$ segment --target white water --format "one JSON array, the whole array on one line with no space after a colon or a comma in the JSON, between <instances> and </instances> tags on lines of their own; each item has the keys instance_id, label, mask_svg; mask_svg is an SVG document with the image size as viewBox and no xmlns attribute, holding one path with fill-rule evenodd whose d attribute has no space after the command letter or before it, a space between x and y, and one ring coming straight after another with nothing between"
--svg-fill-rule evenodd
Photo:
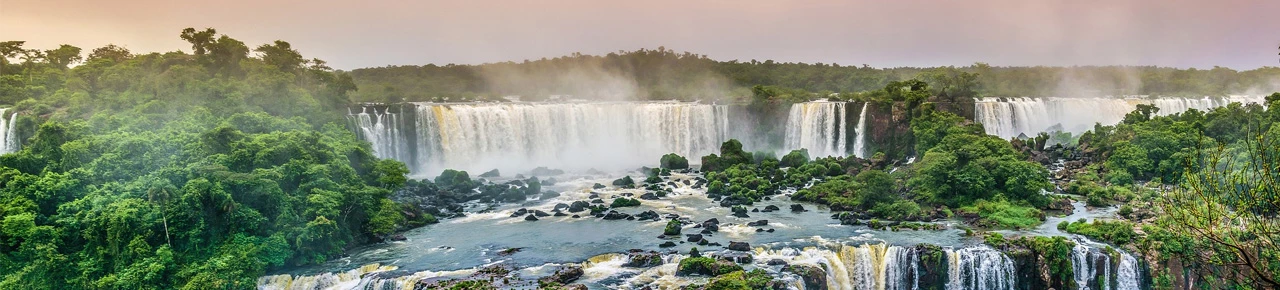
<instances>
[{"instance_id":1,"label":"white water","mask_svg":"<svg viewBox=\"0 0 1280 290\"><path fill-rule=\"evenodd\" d=\"M17 114L16 112L10 115L7 120L3 116L10 110L7 108L0 108L0 154L10 153L18 150L20 146L19 140L17 140L15 127Z\"/></svg>"},{"instance_id":2,"label":"white water","mask_svg":"<svg viewBox=\"0 0 1280 290\"><path fill-rule=\"evenodd\" d=\"M525 170L538 166L566 169L620 169L654 163L661 155L674 152L691 159L717 152L720 144L728 139L728 111L726 106L694 103L668 102L618 103L496 103L450 104L417 103L411 108L400 111L367 107L350 116L363 138L371 142L376 155L383 158L392 158L407 163L415 175L435 174L446 168L481 172L496 168L506 172Z\"/></svg>"},{"instance_id":3,"label":"white water","mask_svg":"<svg viewBox=\"0 0 1280 290\"><path fill-rule=\"evenodd\" d=\"M1125 114L1134 111L1139 104L1151 104L1160 109L1157 115L1169 115L1192 109L1204 111L1237 102L1242 103L1264 103L1264 97L1254 96L1231 96L1227 97L1183 98L1156 98L1152 99L1138 98L987 98L975 99L975 120L983 124L987 133L1004 138L1017 137L1020 133L1031 137L1059 125L1064 132L1080 133L1092 129L1094 124L1113 125L1123 120Z\"/></svg>"},{"instance_id":4,"label":"white water","mask_svg":"<svg viewBox=\"0 0 1280 290\"><path fill-rule=\"evenodd\" d=\"M856 131L857 136L854 147L854 152L858 158L866 158L870 155L866 151L866 131L866 119L868 106L869 102L865 102L860 112L859 119Z\"/></svg>"},{"instance_id":5,"label":"white water","mask_svg":"<svg viewBox=\"0 0 1280 290\"><path fill-rule=\"evenodd\" d=\"M817 101L793 104L789 111L785 133L786 139L785 148L789 150L796 149L807 149L811 157L847 156L851 153L860 157L865 157L865 140L866 104L862 107L855 133L856 135L852 152L848 147L849 143L848 137L847 102L831 102L823 100Z\"/></svg>"},{"instance_id":6,"label":"white water","mask_svg":"<svg viewBox=\"0 0 1280 290\"><path fill-rule=\"evenodd\" d=\"M1118 259L1114 259L1100 248L1106 246L1079 237L1072 251L1072 259L1074 279L1080 290L1140 290L1141 278L1138 262L1133 255L1115 248Z\"/></svg>"},{"instance_id":7,"label":"white water","mask_svg":"<svg viewBox=\"0 0 1280 290\"><path fill-rule=\"evenodd\" d=\"M989 247L982 246L956 250L948 249L946 251L949 263L948 268L949 280L945 289L957 290L978 289L1015 289L1015 273L1013 261L1002 253Z\"/></svg>"}]
</instances>

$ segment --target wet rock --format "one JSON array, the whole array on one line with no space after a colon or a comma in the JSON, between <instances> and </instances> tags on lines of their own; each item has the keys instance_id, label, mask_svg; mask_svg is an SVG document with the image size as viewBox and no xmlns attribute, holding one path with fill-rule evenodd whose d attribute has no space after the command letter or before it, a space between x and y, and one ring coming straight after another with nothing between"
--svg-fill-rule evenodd
<instances>
[{"instance_id":1,"label":"wet rock","mask_svg":"<svg viewBox=\"0 0 1280 290\"><path fill-rule=\"evenodd\" d=\"M498 177L500 176L499 170L498 169L495 169L488 171L481 174L477 177L485 178L489 178Z\"/></svg>"},{"instance_id":2,"label":"wet rock","mask_svg":"<svg viewBox=\"0 0 1280 290\"><path fill-rule=\"evenodd\" d=\"M659 245L660 248L664 248L675 247L676 245L677 244L671 241L667 241Z\"/></svg>"},{"instance_id":3,"label":"wet rock","mask_svg":"<svg viewBox=\"0 0 1280 290\"><path fill-rule=\"evenodd\" d=\"M546 217L551 215L541 210L540 210L536 210L532 213L538 217Z\"/></svg>"},{"instance_id":4,"label":"wet rock","mask_svg":"<svg viewBox=\"0 0 1280 290\"><path fill-rule=\"evenodd\" d=\"M663 264L663 260L660 253L653 251L643 251L636 249L638 250L632 250L628 253L629 259L627 263L623 264L624 267L645 268L658 266Z\"/></svg>"},{"instance_id":5,"label":"wet rock","mask_svg":"<svg viewBox=\"0 0 1280 290\"><path fill-rule=\"evenodd\" d=\"M710 246L719 247L723 245L717 242L712 242L714 243L710 243L706 246Z\"/></svg>"},{"instance_id":6,"label":"wet rock","mask_svg":"<svg viewBox=\"0 0 1280 290\"><path fill-rule=\"evenodd\" d=\"M767 260L766 265L773 266L777 266L781 265L784 266L788 264L786 261L779 259L772 259L768 261Z\"/></svg>"},{"instance_id":7,"label":"wet rock","mask_svg":"<svg viewBox=\"0 0 1280 290\"><path fill-rule=\"evenodd\" d=\"M588 199L596 199L600 197L599 193L593 192L591 192L588 197Z\"/></svg>"},{"instance_id":8,"label":"wet rock","mask_svg":"<svg viewBox=\"0 0 1280 290\"><path fill-rule=\"evenodd\" d=\"M697 243L701 241L705 241L702 234L686 234L687 238L686 242L692 242Z\"/></svg>"},{"instance_id":9,"label":"wet rock","mask_svg":"<svg viewBox=\"0 0 1280 290\"><path fill-rule=\"evenodd\" d=\"M404 235L400 234L398 234L391 236L389 239L392 241L406 241L407 239Z\"/></svg>"},{"instance_id":10,"label":"wet rock","mask_svg":"<svg viewBox=\"0 0 1280 290\"><path fill-rule=\"evenodd\" d=\"M651 192L647 192L639 197L640 199L645 200L655 200L659 199L657 195Z\"/></svg>"},{"instance_id":11,"label":"wet rock","mask_svg":"<svg viewBox=\"0 0 1280 290\"><path fill-rule=\"evenodd\" d=\"M774 205L767 205L762 212L770 212L779 211L780 209L780 208Z\"/></svg>"},{"instance_id":12,"label":"wet rock","mask_svg":"<svg viewBox=\"0 0 1280 290\"><path fill-rule=\"evenodd\" d=\"M676 214L670 214L670 213L663 216L667 219L675 219L680 218L680 216Z\"/></svg>"},{"instance_id":13,"label":"wet rock","mask_svg":"<svg viewBox=\"0 0 1280 290\"><path fill-rule=\"evenodd\" d=\"M561 217L566 216L568 215L560 211L553 211L553 213L552 215L556 217Z\"/></svg>"},{"instance_id":14,"label":"wet rock","mask_svg":"<svg viewBox=\"0 0 1280 290\"><path fill-rule=\"evenodd\" d=\"M564 210L570 208L570 206L569 204L561 203L557 203L553 208L553 210Z\"/></svg>"},{"instance_id":15,"label":"wet rock","mask_svg":"<svg viewBox=\"0 0 1280 290\"><path fill-rule=\"evenodd\" d=\"M732 242L732 240L727 248L728 250L741 251L751 251L751 248L748 242Z\"/></svg>"},{"instance_id":16,"label":"wet rock","mask_svg":"<svg viewBox=\"0 0 1280 290\"><path fill-rule=\"evenodd\" d=\"M764 229L760 228L756 228L755 231L756 232L764 232Z\"/></svg>"},{"instance_id":17,"label":"wet rock","mask_svg":"<svg viewBox=\"0 0 1280 290\"><path fill-rule=\"evenodd\" d=\"M766 232L771 233L775 232L775 229L771 228L769 229L767 229Z\"/></svg>"},{"instance_id":18,"label":"wet rock","mask_svg":"<svg viewBox=\"0 0 1280 290\"><path fill-rule=\"evenodd\" d=\"M547 284L556 283L564 285L574 282L583 276L584 272L581 266L574 265L570 265L561 268L551 275L538 280L542 284Z\"/></svg>"},{"instance_id":19,"label":"wet rock","mask_svg":"<svg viewBox=\"0 0 1280 290\"><path fill-rule=\"evenodd\" d=\"M574 201L568 208L569 213L574 213L581 212L587 210L590 205L590 204L584 201Z\"/></svg>"},{"instance_id":20,"label":"wet rock","mask_svg":"<svg viewBox=\"0 0 1280 290\"><path fill-rule=\"evenodd\" d=\"M719 229L719 222L717 219L713 218L706 221L705 221L701 224L704 229L705 232L717 232Z\"/></svg>"},{"instance_id":21,"label":"wet rock","mask_svg":"<svg viewBox=\"0 0 1280 290\"><path fill-rule=\"evenodd\" d=\"M716 254L716 258L719 259L741 264L745 264L753 262L753 257L750 253L746 252L722 252Z\"/></svg>"},{"instance_id":22,"label":"wet rock","mask_svg":"<svg viewBox=\"0 0 1280 290\"><path fill-rule=\"evenodd\" d=\"M631 218L631 216L627 214L616 211L611 211L605 214L604 213L603 219L608 220L620 220L624 219Z\"/></svg>"},{"instance_id":23,"label":"wet rock","mask_svg":"<svg viewBox=\"0 0 1280 290\"><path fill-rule=\"evenodd\" d=\"M790 206L790 210L793 212L802 212L807 211L802 205L798 204L793 204Z\"/></svg>"},{"instance_id":24,"label":"wet rock","mask_svg":"<svg viewBox=\"0 0 1280 290\"><path fill-rule=\"evenodd\" d=\"M827 276L825 271L821 268L809 265L788 265L783 268L783 272L789 272L800 276L805 285L805 289L827 289Z\"/></svg>"},{"instance_id":25,"label":"wet rock","mask_svg":"<svg viewBox=\"0 0 1280 290\"><path fill-rule=\"evenodd\" d=\"M541 195L539 199L542 200L547 200L561 196L560 195L560 193L550 191L546 191L541 194Z\"/></svg>"},{"instance_id":26,"label":"wet rock","mask_svg":"<svg viewBox=\"0 0 1280 290\"><path fill-rule=\"evenodd\" d=\"M697 244L701 246L705 246L709 244L709 241L704 238L698 241Z\"/></svg>"},{"instance_id":27,"label":"wet rock","mask_svg":"<svg viewBox=\"0 0 1280 290\"><path fill-rule=\"evenodd\" d=\"M604 204L605 202L601 199L597 198L590 201L590 203L595 204Z\"/></svg>"},{"instance_id":28,"label":"wet rock","mask_svg":"<svg viewBox=\"0 0 1280 290\"><path fill-rule=\"evenodd\" d=\"M510 217L514 218L517 217L523 216L527 214L528 214L528 210L524 208L521 208L512 213Z\"/></svg>"},{"instance_id":29,"label":"wet rock","mask_svg":"<svg viewBox=\"0 0 1280 290\"><path fill-rule=\"evenodd\" d=\"M529 221L535 221L540 220L534 215L532 214L525 216L524 220Z\"/></svg>"},{"instance_id":30,"label":"wet rock","mask_svg":"<svg viewBox=\"0 0 1280 290\"><path fill-rule=\"evenodd\" d=\"M557 176L566 173L562 170L556 169L550 169L546 167L538 167L534 169L529 173L535 176Z\"/></svg>"},{"instance_id":31,"label":"wet rock","mask_svg":"<svg viewBox=\"0 0 1280 290\"><path fill-rule=\"evenodd\" d=\"M708 235L713 233L714 232L708 229L704 229L700 231L700 234Z\"/></svg>"},{"instance_id":32,"label":"wet rock","mask_svg":"<svg viewBox=\"0 0 1280 290\"><path fill-rule=\"evenodd\" d=\"M768 220L759 220L754 222L750 222L746 225L755 227L766 226L768 225Z\"/></svg>"},{"instance_id":33,"label":"wet rock","mask_svg":"<svg viewBox=\"0 0 1280 290\"><path fill-rule=\"evenodd\" d=\"M501 250L496 254L499 256L509 256L513 254L517 253L523 250L523 248L518 247L516 248L508 248ZM497 266L503 266L501 265L494 265Z\"/></svg>"},{"instance_id":34,"label":"wet rock","mask_svg":"<svg viewBox=\"0 0 1280 290\"><path fill-rule=\"evenodd\" d=\"M659 218L659 213L658 215L655 211L649 210L651 211L646 211L636 215L635 217L640 220L642 221L647 220L658 220Z\"/></svg>"},{"instance_id":35,"label":"wet rock","mask_svg":"<svg viewBox=\"0 0 1280 290\"><path fill-rule=\"evenodd\" d=\"M629 216L625 218L627 219L625 220L633 221L637 219L633 216Z\"/></svg>"},{"instance_id":36,"label":"wet rock","mask_svg":"<svg viewBox=\"0 0 1280 290\"><path fill-rule=\"evenodd\" d=\"M574 219L579 218L582 216L578 215L574 214L576 215L572 215L571 218L576 218Z\"/></svg>"},{"instance_id":37,"label":"wet rock","mask_svg":"<svg viewBox=\"0 0 1280 290\"><path fill-rule=\"evenodd\" d=\"M760 212L759 208L754 208L750 211L753 212Z\"/></svg>"}]
</instances>

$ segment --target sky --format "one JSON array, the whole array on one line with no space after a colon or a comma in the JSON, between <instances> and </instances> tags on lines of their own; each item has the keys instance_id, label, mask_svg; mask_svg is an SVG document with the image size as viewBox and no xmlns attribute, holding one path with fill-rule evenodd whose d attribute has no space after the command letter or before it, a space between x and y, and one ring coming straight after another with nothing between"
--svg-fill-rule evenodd
<instances>
[{"instance_id":1,"label":"sky","mask_svg":"<svg viewBox=\"0 0 1280 290\"><path fill-rule=\"evenodd\" d=\"M697 0L602 1L592 0L499 1L489 0L452 1L206 0L0 0L0 40L27 40L27 48L51 48L64 43L90 49L113 43L137 52L192 50L178 35L184 27L210 27L253 46L279 39L288 41L305 56L324 59L334 68L349 69L390 65L471 64L555 57L574 53L597 54L663 46L676 51L703 54L718 60L765 60L884 67L962 65L983 62L998 66L1143 65L1209 68L1217 65L1241 70L1280 65L1280 0L937 0L778 1L774 0L701 1Z\"/></svg>"}]
</instances>

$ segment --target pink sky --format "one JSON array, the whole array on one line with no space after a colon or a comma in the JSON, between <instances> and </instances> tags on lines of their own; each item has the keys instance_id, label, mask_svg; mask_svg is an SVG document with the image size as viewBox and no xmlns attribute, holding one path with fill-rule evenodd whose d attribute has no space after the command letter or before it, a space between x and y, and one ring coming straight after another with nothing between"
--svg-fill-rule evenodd
<instances>
[{"instance_id":1,"label":"pink sky","mask_svg":"<svg viewBox=\"0 0 1280 290\"><path fill-rule=\"evenodd\" d=\"M0 40L27 40L29 48L49 48L64 42L89 49L113 42L137 52L191 50L177 35L183 27L210 27L253 45L279 39L289 41L307 56L325 59L338 68L347 69L394 64L475 63L552 57L577 52L595 54L660 46L708 55L719 60L749 59L871 65L876 67L958 65L985 62L995 65L1153 65L1206 68L1218 65L1244 69L1278 65L1280 40L1280 0L1191 1L1187 0L1080 1L1024 0L929 1L912 0L803 1L585 1L360 1L242 0L206 1L0 0Z\"/></svg>"}]
</instances>

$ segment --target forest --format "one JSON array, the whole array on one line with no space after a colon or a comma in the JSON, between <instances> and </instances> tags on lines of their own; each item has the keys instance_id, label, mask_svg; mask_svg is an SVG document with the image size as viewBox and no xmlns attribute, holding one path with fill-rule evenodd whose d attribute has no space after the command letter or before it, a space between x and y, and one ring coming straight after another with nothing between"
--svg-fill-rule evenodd
<instances>
[{"instance_id":1,"label":"forest","mask_svg":"<svg viewBox=\"0 0 1280 290\"><path fill-rule=\"evenodd\" d=\"M434 180L409 180L404 162L377 158L371 148L344 124L348 106L360 102L500 100L514 94L531 101L561 96L592 98L719 100L752 104L796 102L831 96L846 100L907 102L916 163L906 164L879 155L866 158L812 158L802 149L780 157L750 151L734 139L724 143L717 154L699 157L700 170L706 172L707 194L736 213L784 188L799 188L792 198L831 207L840 223L860 223L854 214L896 223L961 216L976 230L1025 229L1041 224L1046 212L1071 201L1041 192L1056 190L1083 197L1090 206L1119 206L1120 221L1063 223L1058 228L1118 245L1131 245L1146 256L1197 262L1211 276L1226 277L1211 286L1280 288L1276 177L1280 175L1280 93L1267 97L1267 106L1235 104L1213 110L1157 115L1158 108L1143 105L1115 125L1099 125L1067 146L1043 147L1047 134L1027 140L1005 140L985 134L982 125L936 108L929 102L978 97L1088 95L1223 95L1274 89L1280 67L1239 71L1219 67L1207 70L1154 67L995 67L980 63L963 67L909 68L719 60L663 48L479 65L395 66L339 71L280 40L254 46L213 30L187 28L176 35L190 44L190 51L137 53L113 44L86 51L69 44L46 50L26 47L22 41L0 42L0 107L11 108L22 149L0 158L0 289L250 289L266 273L329 261L357 246L381 242L401 231L436 222L436 217L416 206L391 200L395 194L418 190L480 192L519 202L545 184L530 178L529 191L507 196L499 186L474 184L465 172L450 171ZM1058 173L1030 157L1045 153L1071 161ZM667 170L691 167L684 157L672 155L657 163ZM1153 270L1159 289L1172 288L1171 273ZM614 207L634 206L636 199L615 199ZM1053 184L1056 174L1070 174L1069 183ZM737 273L739 279L757 279L760 272Z\"/></svg>"}]
</instances>

